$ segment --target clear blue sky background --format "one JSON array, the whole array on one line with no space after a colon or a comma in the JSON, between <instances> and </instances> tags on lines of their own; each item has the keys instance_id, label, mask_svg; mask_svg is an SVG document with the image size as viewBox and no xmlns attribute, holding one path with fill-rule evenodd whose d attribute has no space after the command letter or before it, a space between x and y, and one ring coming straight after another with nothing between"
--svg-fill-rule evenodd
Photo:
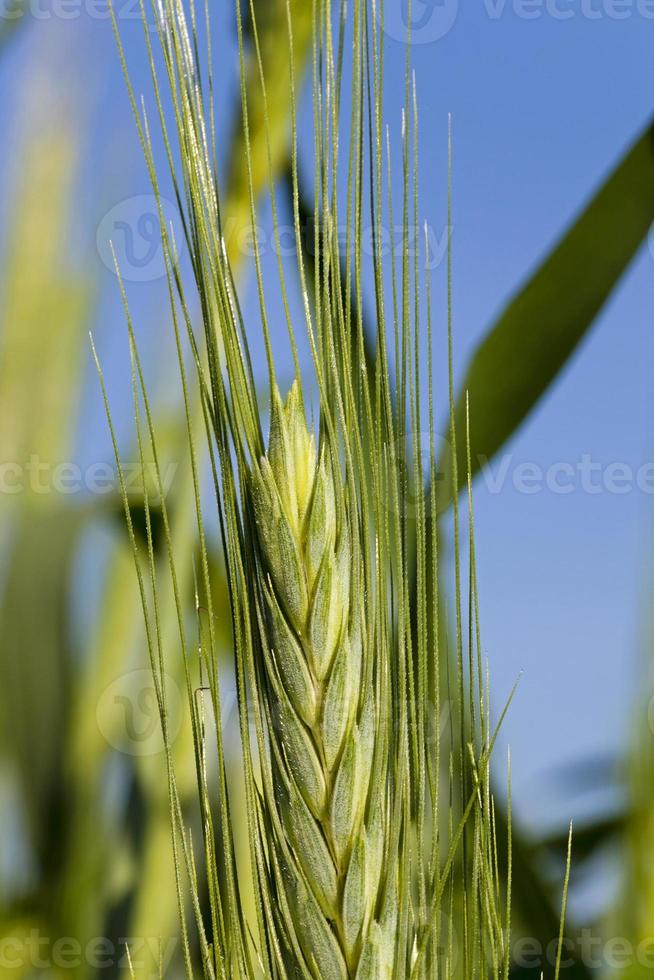
<instances>
[{"instance_id":1,"label":"clear blue sky background","mask_svg":"<svg viewBox=\"0 0 654 980\"><path fill-rule=\"evenodd\" d=\"M504 742L511 742L516 799L523 817L538 827L584 811L584 802L543 775L563 764L622 750L642 714L633 707L642 691L641 634L650 599L653 498L636 490L627 494L520 494L510 485L514 466L520 463L578 462L585 453L600 463L624 462L635 468L654 458L653 323L654 258L645 247L571 365L506 450L512 457L506 487L495 495L479 480L476 497L482 625L498 705L522 670L520 688L506 725ZM635 3L619 6L597 0L526 8L541 15L527 19L517 3L462 2L458 11L446 0L421 10L428 27L454 10L455 22L443 38L415 46L414 61L421 102L422 210L440 236L445 225L447 113L453 114L455 141L454 229L456 366L459 378L473 348L495 316L648 119L654 105L653 23ZM88 142L79 206L71 233L62 240L62 249L96 273L101 289L97 331L111 386L119 404L128 391L123 325L114 278L101 262L95 247L96 230L105 212L126 198L149 191L107 21L89 17L87 0L79 0L78 16L34 18L0 66L0 84L13 95L0 108L0 132L11 134L18 100L38 71L42 95L57 101L65 90ZM237 66L229 1L216 3L217 36L222 37L220 122L230 118ZM133 284L130 293L144 338L153 340L168 328L162 284ZM89 381L79 453L87 459L111 458L94 381ZM386 119L398 134L402 94L403 47L390 36ZM123 27L137 87L146 88L137 23L125 17ZM154 381L163 390L172 374L162 355ZM442 303L443 267L435 272L438 303ZM250 279L245 312L257 309ZM557 19L551 9L573 11L570 19ZM615 19L616 8L629 15Z\"/></svg>"}]
</instances>

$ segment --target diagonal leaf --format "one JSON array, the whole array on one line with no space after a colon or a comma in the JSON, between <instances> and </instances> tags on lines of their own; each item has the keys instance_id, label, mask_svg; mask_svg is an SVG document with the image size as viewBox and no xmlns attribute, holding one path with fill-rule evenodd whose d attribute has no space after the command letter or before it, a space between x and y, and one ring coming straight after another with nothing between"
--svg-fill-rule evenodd
<instances>
[{"instance_id":1,"label":"diagonal leaf","mask_svg":"<svg viewBox=\"0 0 654 980\"><path fill-rule=\"evenodd\" d=\"M470 408L474 424L471 436L473 474L504 444L527 417L582 340L643 241L654 218L654 126L651 122L547 259L509 305L474 354L457 400L456 416L457 432L466 431L466 393L470 392ZM452 462L444 459L440 470L445 474L440 486L440 507L447 506L451 498L451 480L448 470ZM458 449L458 476L460 488L466 481L465 446Z\"/></svg>"}]
</instances>

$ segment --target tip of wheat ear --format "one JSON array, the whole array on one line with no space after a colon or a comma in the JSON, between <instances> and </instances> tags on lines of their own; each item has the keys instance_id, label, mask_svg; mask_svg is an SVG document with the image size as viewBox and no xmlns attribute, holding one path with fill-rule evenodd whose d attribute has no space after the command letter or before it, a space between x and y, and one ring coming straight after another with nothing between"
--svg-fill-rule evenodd
<instances>
[{"instance_id":1,"label":"tip of wheat ear","mask_svg":"<svg viewBox=\"0 0 654 980\"><path fill-rule=\"evenodd\" d=\"M392 882L382 889L387 901L381 901L386 829L385 769L374 754L377 708L372 681L364 684L366 658L361 597L354 594L352 537L341 475L324 446L320 452L306 422L300 388L296 381L285 403L277 390L273 395L269 450L252 471L251 490L261 558L259 580L265 630L263 646L272 762L276 780L276 803L285 835L284 855L280 858L294 932L310 972L320 980L365 980L392 976L395 923Z\"/></svg>"}]
</instances>

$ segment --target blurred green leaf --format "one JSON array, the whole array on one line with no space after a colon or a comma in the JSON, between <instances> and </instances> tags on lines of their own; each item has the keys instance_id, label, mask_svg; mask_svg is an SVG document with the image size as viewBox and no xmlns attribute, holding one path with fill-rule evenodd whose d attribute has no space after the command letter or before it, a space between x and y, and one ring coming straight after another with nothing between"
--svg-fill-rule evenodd
<instances>
[{"instance_id":1,"label":"blurred green leaf","mask_svg":"<svg viewBox=\"0 0 654 980\"><path fill-rule=\"evenodd\" d=\"M62 247L72 210L72 197L77 168L79 134L68 117L35 108L34 127L26 141L5 244L0 329L0 458L15 470L11 493L2 493L4 591L0 603L0 623L4 647L0 704L3 722L0 752L11 762L23 794L31 839L42 867L54 862L58 852L50 846L63 818L60 780L70 681L70 638L68 634L69 574L83 518L77 509L64 507L53 480L58 466L70 462L83 364L82 344L93 287L72 268Z\"/></svg>"},{"instance_id":2,"label":"blurred green leaf","mask_svg":"<svg viewBox=\"0 0 654 980\"><path fill-rule=\"evenodd\" d=\"M356 373L359 360L359 330L363 338L363 353L370 377L374 378L376 352L373 332L370 327L371 320L366 311L364 297L357 297L353 292L349 295L346 287L347 275L345 260L341 258L340 281L343 309L349 318L351 342L352 346L351 355ZM301 186L298 189L298 202L299 224L302 231L300 246L305 267L307 284L312 293L315 287L316 263L316 251L314 247L315 223L315 203L309 199L305 187ZM294 205L294 182L292 168L289 162L284 175L284 188L286 192L288 209L292 214ZM323 228L318 228L319 236L323 238ZM324 244L317 251L323 255ZM362 315L359 309L359 299L362 305Z\"/></svg>"},{"instance_id":3,"label":"blurred green leaf","mask_svg":"<svg viewBox=\"0 0 654 980\"><path fill-rule=\"evenodd\" d=\"M652 976L651 961L652 938L654 934L654 746L654 677L652 671L652 641L654 623L650 603L646 610L645 631L641 641L643 655L639 673L639 691L632 710L633 729L630 749L626 758L625 773L628 791L628 817L623 832L624 858L621 867L621 884L614 910L614 920L617 934L627 937L636 949L643 942L647 957L646 962L618 974L626 980L639 980Z\"/></svg>"},{"instance_id":4,"label":"blurred green leaf","mask_svg":"<svg viewBox=\"0 0 654 980\"><path fill-rule=\"evenodd\" d=\"M105 692L130 670L138 639L141 635L140 608L135 588L131 587L133 565L125 535L120 535L103 578L102 597L82 663L77 665L69 699L63 768L67 793L65 834L60 839L61 867L54 894L56 920L62 933L72 935L85 942L98 935L104 935L108 913L115 901L116 880L127 864L125 853L130 829L127 819L108 820L106 790L107 763L120 744L124 719L117 707L113 720L103 716L103 725L99 724L98 709ZM134 863L124 886L131 887L138 875L138 862ZM84 964L71 976L84 978L90 974ZM126 757L122 761L126 779L130 760Z\"/></svg>"},{"instance_id":5,"label":"blurred green leaf","mask_svg":"<svg viewBox=\"0 0 654 980\"><path fill-rule=\"evenodd\" d=\"M255 0L254 7L261 60L265 81L265 98L262 90L256 52L252 50L246 69L246 81L249 134L245 132L240 111L238 115L231 144L227 183L227 210L225 215L224 232L230 259L235 267L242 265L241 235L251 226L250 195L248 169L243 165L247 154L246 139L249 135L253 195L256 203L267 188L272 177L273 185L288 163L291 132L291 87L286 0ZM312 5L304 0L290 0L293 23L293 64L298 91L310 57L312 35ZM251 24L248 33L252 36Z\"/></svg>"},{"instance_id":6,"label":"blurred green leaf","mask_svg":"<svg viewBox=\"0 0 654 980\"><path fill-rule=\"evenodd\" d=\"M540 871L532 851L524 836L514 824L511 829L512 849L512 871L511 884L516 921L512 929L512 941L514 949L521 938L528 937L532 943L536 941L542 951L551 950L558 940L560 925L560 895L553 896ZM506 859L508 843L508 826L506 817L500 808L496 810L496 826L498 858L503 879L507 880L508 868ZM592 974L588 966L576 955L576 950L570 952L570 964L566 967L565 976L571 980L589 980ZM540 978L543 970L547 971L551 964L539 962L531 969L512 967L511 977ZM566 930L566 936L573 936L576 929L571 922ZM573 843L573 867L576 862L575 852Z\"/></svg>"},{"instance_id":7,"label":"blurred green leaf","mask_svg":"<svg viewBox=\"0 0 654 980\"><path fill-rule=\"evenodd\" d=\"M5 264L0 273L3 285L0 318L0 448L3 461L24 464L37 455L41 464L51 467L70 460L85 355L84 342L94 288L87 273L81 274L70 265L68 249L62 248L73 212L73 195L77 173L80 135L60 111L40 120L37 110L33 127L23 152L20 178L12 196L13 208L4 248ZM32 494L21 494L19 500L48 505L57 496L38 487ZM35 479L26 481L34 489Z\"/></svg>"},{"instance_id":8,"label":"blurred green leaf","mask_svg":"<svg viewBox=\"0 0 654 980\"><path fill-rule=\"evenodd\" d=\"M532 410L580 343L643 241L654 218L654 126L650 123L554 250L509 305L474 354L462 384L456 408L456 424L459 435L458 458L459 486L465 486L467 469L462 435L466 430L466 392L470 394L472 464L473 474L503 446ZM439 488L441 508L451 500L450 460L443 460L440 468L444 476Z\"/></svg>"},{"instance_id":9,"label":"blurred green leaf","mask_svg":"<svg viewBox=\"0 0 654 980\"><path fill-rule=\"evenodd\" d=\"M55 520L49 511L27 515L16 523L8 559L0 616L3 651L0 672L0 689L2 702L0 751L13 763L22 793L30 837L41 871L51 871L60 854L54 843L61 833L65 802L62 796L62 764L71 677L70 642L67 627L67 615L71 566L80 527L79 515L72 509L57 513Z\"/></svg>"},{"instance_id":10,"label":"blurred green leaf","mask_svg":"<svg viewBox=\"0 0 654 980\"><path fill-rule=\"evenodd\" d=\"M608 816L600 816L597 820L587 822L581 825L575 825L574 834L575 866L579 866L593 859L601 849L614 843L619 836L624 832L631 816L629 812L623 812ZM560 861L565 861L567 850L569 829L567 828L538 841L534 849L534 853L544 852Z\"/></svg>"}]
</instances>

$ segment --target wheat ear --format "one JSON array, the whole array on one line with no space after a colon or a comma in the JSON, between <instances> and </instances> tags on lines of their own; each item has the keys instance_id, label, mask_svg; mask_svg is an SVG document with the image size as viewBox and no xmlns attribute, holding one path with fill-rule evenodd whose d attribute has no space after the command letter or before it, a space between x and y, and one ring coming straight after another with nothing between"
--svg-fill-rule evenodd
<instances>
[{"instance_id":1,"label":"wheat ear","mask_svg":"<svg viewBox=\"0 0 654 980\"><path fill-rule=\"evenodd\" d=\"M294 931L311 973L321 980L391 976L396 925L393 875L388 874L386 831L387 821L386 763L381 742L374 666L367 653L357 569L359 565L340 472L325 450L318 454L313 435L308 431L299 387L295 383L285 404L274 393L269 450L253 474L252 489L255 519L262 560L258 584L265 613L264 642L265 682L276 800L287 847L280 861Z\"/></svg>"}]
</instances>

